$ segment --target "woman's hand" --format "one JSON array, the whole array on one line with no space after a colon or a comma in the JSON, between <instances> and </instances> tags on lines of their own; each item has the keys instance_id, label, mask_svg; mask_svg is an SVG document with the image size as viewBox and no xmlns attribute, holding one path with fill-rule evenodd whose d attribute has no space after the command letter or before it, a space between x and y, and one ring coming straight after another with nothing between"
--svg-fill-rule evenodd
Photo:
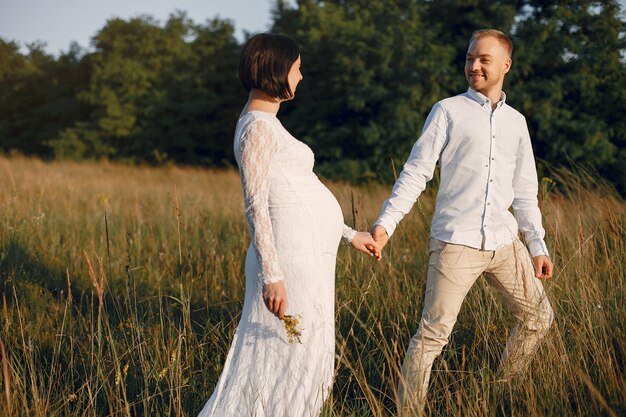
<instances>
[{"instance_id":1,"label":"woman's hand","mask_svg":"<svg viewBox=\"0 0 626 417\"><path fill-rule=\"evenodd\" d=\"M382 259L381 246L377 243L376 243L370 233L366 232L357 232L356 234L350 243L353 248L374 257L378 260Z\"/></svg>"},{"instance_id":2,"label":"woman's hand","mask_svg":"<svg viewBox=\"0 0 626 417\"><path fill-rule=\"evenodd\" d=\"M286 309L287 301L287 296L283 281L279 281L275 283L264 284L263 289L263 299L265 304L269 311L282 320Z\"/></svg>"}]
</instances>

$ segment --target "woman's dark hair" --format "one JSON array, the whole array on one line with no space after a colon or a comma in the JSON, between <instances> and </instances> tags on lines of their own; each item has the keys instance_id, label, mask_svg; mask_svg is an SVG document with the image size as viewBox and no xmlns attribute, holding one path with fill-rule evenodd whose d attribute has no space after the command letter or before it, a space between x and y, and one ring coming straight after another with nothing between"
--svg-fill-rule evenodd
<instances>
[{"instance_id":1,"label":"woman's dark hair","mask_svg":"<svg viewBox=\"0 0 626 417\"><path fill-rule=\"evenodd\" d=\"M238 76L244 88L249 91L253 88L261 90L270 96L286 100L293 97L293 93L289 87L288 76L291 67L300 55L300 48L294 40L286 35L269 33L263 33L254 36L247 41L242 50L238 65Z\"/></svg>"}]
</instances>

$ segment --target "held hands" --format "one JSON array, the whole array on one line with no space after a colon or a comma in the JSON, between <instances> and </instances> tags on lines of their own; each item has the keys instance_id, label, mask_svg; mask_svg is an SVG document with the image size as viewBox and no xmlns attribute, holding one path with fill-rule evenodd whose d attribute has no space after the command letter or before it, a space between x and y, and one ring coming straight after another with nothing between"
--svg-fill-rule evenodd
<instances>
[{"instance_id":1,"label":"held hands","mask_svg":"<svg viewBox=\"0 0 626 417\"><path fill-rule=\"evenodd\" d=\"M371 228L370 233L374 241L379 245L381 250L382 250L387 243L389 239L387 232L383 226L379 225L375 225Z\"/></svg>"},{"instance_id":2,"label":"held hands","mask_svg":"<svg viewBox=\"0 0 626 417\"><path fill-rule=\"evenodd\" d=\"M382 257L381 250L382 248L379 244L375 242L371 235L367 232L357 232L356 234L350 243L353 248L374 257L379 261Z\"/></svg>"},{"instance_id":3,"label":"held hands","mask_svg":"<svg viewBox=\"0 0 626 417\"><path fill-rule=\"evenodd\" d=\"M286 309L287 301L287 296L283 281L277 281L279 282L264 284L263 289L263 299L265 304L269 311L282 320Z\"/></svg>"},{"instance_id":4,"label":"held hands","mask_svg":"<svg viewBox=\"0 0 626 417\"><path fill-rule=\"evenodd\" d=\"M543 255L533 257L533 263L535 270L535 275L537 278L546 280L551 278L553 273L553 264L551 260L547 256Z\"/></svg>"}]
</instances>

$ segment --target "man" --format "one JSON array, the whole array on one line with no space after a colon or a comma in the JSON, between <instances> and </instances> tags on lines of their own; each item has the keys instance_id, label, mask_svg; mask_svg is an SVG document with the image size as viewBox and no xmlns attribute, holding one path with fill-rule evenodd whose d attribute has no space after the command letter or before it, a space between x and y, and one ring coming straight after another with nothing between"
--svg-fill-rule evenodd
<instances>
[{"instance_id":1,"label":"man","mask_svg":"<svg viewBox=\"0 0 626 417\"><path fill-rule=\"evenodd\" d=\"M430 253L423 311L417 332L411 340L403 365L399 386L400 407L422 410L433 362L447 343L465 296L478 277L484 273L489 282L502 294L508 307L518 322L507 343L502 358L502 371L509 375L521 371L552 323L553 313L540 280L552 277L553 264L548 256L537 198L538 182L530 139L524 116L505 103L506 96L502 90L503 81L511 66L512 43L506 35L499 31L488 29L475 32L469 44L465 67L469 88L466 93L440 101L434 105L403 169L371 232L375 240L384 247L399 222L410 209L431 178L437 161L440 165L440 184L431 230ZM517 238L518 230L522 232L529 250Z\"/></svg>"}]
</instances>

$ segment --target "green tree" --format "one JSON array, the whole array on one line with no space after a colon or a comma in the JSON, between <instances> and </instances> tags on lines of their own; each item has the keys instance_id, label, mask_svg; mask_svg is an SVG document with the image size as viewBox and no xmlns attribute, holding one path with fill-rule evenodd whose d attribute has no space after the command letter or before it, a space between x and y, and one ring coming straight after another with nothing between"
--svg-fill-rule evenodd
<instances>
[{"instance_id":1,"label":"green tree","mask_svg":"<svg viewBox=\"0 0 626 417\"><path fill-rule=\"evenodd\" d=\"M286 122L295 132L315 148L319 171L325 175L353 180L391 177L390 158L403 162L420 132L427 113L435 102L447 96L461 93L467 88L463 73L464 56L471 33L478 28L497 26L506 31L513 23L521 1L499 1L474 0L462 2L451 0L324 1L300 0L294 7L283 1L277 2L274 12L275 20L273 30L293 35L302 45L304 78L296 101L285 113Z\"/></svg>"},{"instance_id":2,"label":"green tree","mask_svg":"<svg viewBox=\"0 0 626 417\"><path fill-rule=\"evenodd\" d=\"M203 25L191 25L193 39L188 45L190 53L177 63L179 68L168 72L162 81L164 94L162 101L151 116L152 123L144 128L144 135L148 137L165 136L163 151L176 161L186 163L200 163L213 166L222 166L231 164L234 159L232 148L232 140L235 123L246 99L245 91L240 87L236 74L236 64L239 50L239 46L234 38L234 28L230 22L214 19Z\"/></svg>"},{"instance_id":3,"label":"green tree","mask_svg":"<svg viewBox=\"0 0 626 417\"><path fill-rule=\"evenodd\" d=\"M325 176L357 181L391 180L390 158L400 167L418 136L428 111L436 101L467 89L462 69L468 40L475 29L493 27L510 34L514 42L513 67L504 85L510 104L526 115L537 156L555 165L574 163L592 164L626 194L626 171L619 166L626 156L626 28L617 0L300 0L293 2L277 0L273 10L273 30L293 36L301 43L304 80L298 89L297 99L284 105L280 116L291 132L315 148L318 172ZM0 149L44 156L73 157L103 157L159 163L166 161L217 166L233 164L232 137L234 126L246 96L235 77L239 49L232 22L216 19L198 25L178 11L162 25L151 17L110 20L93 38L94 52L86 53L76 45L57 58L45 53L42 43L30 45L27 53L21 53L18 44L0 39Z\"/></svg>"},{"instance_id":4,"label":"green tree","mask_svg":"<svg viewBox=\"0 0 626 417\"><path fill-rule=\"evenodd\" d=\"M187 34L187 25L178 16L179 24L170 23L164 31L151 17L140 17L129 20L111 19L93 39L95 51L88 57L93 69L88 87L81 98L95 108L88 123L81 123L61 133L56 147L71 155L72 149L79 156L145 158L151 153L156 157L160 156L161 136L147 139L141 133L146 123L150 121L150 115L161 102L164 94L159 83L165 73L177 68L176 63L189 51L184 39Z\"/></svg>"},{"instance_id":5,"label":"green tree","mask_svg":"<svg viewBox=\"0 0 626 417\"><path fill-rule=\"evenodd\" d=\"M527 116L537 154L553 164L576 163L591 164L615 183L622 193L626 192L626 175L621 165L626 155L626 65L623 58L626 47L625 25L619 16L619 6L616 0L595 1L581 0L536 0L527 2L521 15L514 34L514 40L517 46L514 55L511 91L522 112Z\"/></svg>"},{"instance_id":6,"label":"green tree","mask_svg":"<svg viewBox=\"0 0 626 417\"><path fill-rule=\"evenodd\" d=\"M29 45L27 54L20 53L18 44L0 40L0 146L3 151L16 150L25 154L44 156L51 156L50 139L54 138L58 131L89 115L90 109L79 102L76 95L87 86L89 69L83 58L84 53L77 44L73 44L68 51L57 58L45 53L43 44L37 43Z\"/></svg>"},{"instance_id":7,"label":"green tree","mask_svg":"<svg viewBox=\"0 0 626 417\"><path fill-rule=\"evenodd\" d=\"M324 175L353 180L366 180L376 178L391 178L390 159L394 158L398 161L406 157L429 108L442 94L442 90L450 81L451 73L432 70L449 61L454 51L446 45L437 43L421 18L419 1L324 1L302 0L293 8L283 2L277 3L273 30L293 35L301 44L304 80L299 87L297 100L285 111L285 120L295 133L315 148L318 170Z\"/></svg>"},{"instance_id":8,"label":"green tree","mask_svg":"<svg viewBox=\"0 0 626 417\"><path fill-rule=\"evenodd\" d=\"M62 132L56 144L59 152L81 156L107 157L160 163L166 160L177 162L223 165L232 159L232 132L237 116L235 101L241 106L235 72L236 58L239 46L233 38L234 28L229 21L211 20L205 25L196 25L181 12L171 16L162 27L152 17L139 17L127 21L120 19L110 20L94 38L95 51L89 57L93 70L88 88L81 97L95 109L87 123L80 123Z\"/></svg>"},{"instance_id":9,"label":"green tree","mask_svg":"<svg viewBox=\"0 0 626 417\"><path fill-rule=\"evenodd\" d=\"M273 29L294 36L302 45L304 78L295 101L284 108L284 120L293 132L315 147L319 171L324 175L354 180L387 176L389 157L402 161L418 135L428 110L437 100L464 91L467 85L463 75L464 56L472 31L491 26L510 34L515 44L513 69L505 83L510 103L527 116L537 156L558 165L571 161L592 164L626 191L625 175L619 165L625 151L625 99L624 26L617 1L561 0L437 0L318 1L300 0L295 5L281 0L275 4Z\"/></svg>"}]
</instances>

